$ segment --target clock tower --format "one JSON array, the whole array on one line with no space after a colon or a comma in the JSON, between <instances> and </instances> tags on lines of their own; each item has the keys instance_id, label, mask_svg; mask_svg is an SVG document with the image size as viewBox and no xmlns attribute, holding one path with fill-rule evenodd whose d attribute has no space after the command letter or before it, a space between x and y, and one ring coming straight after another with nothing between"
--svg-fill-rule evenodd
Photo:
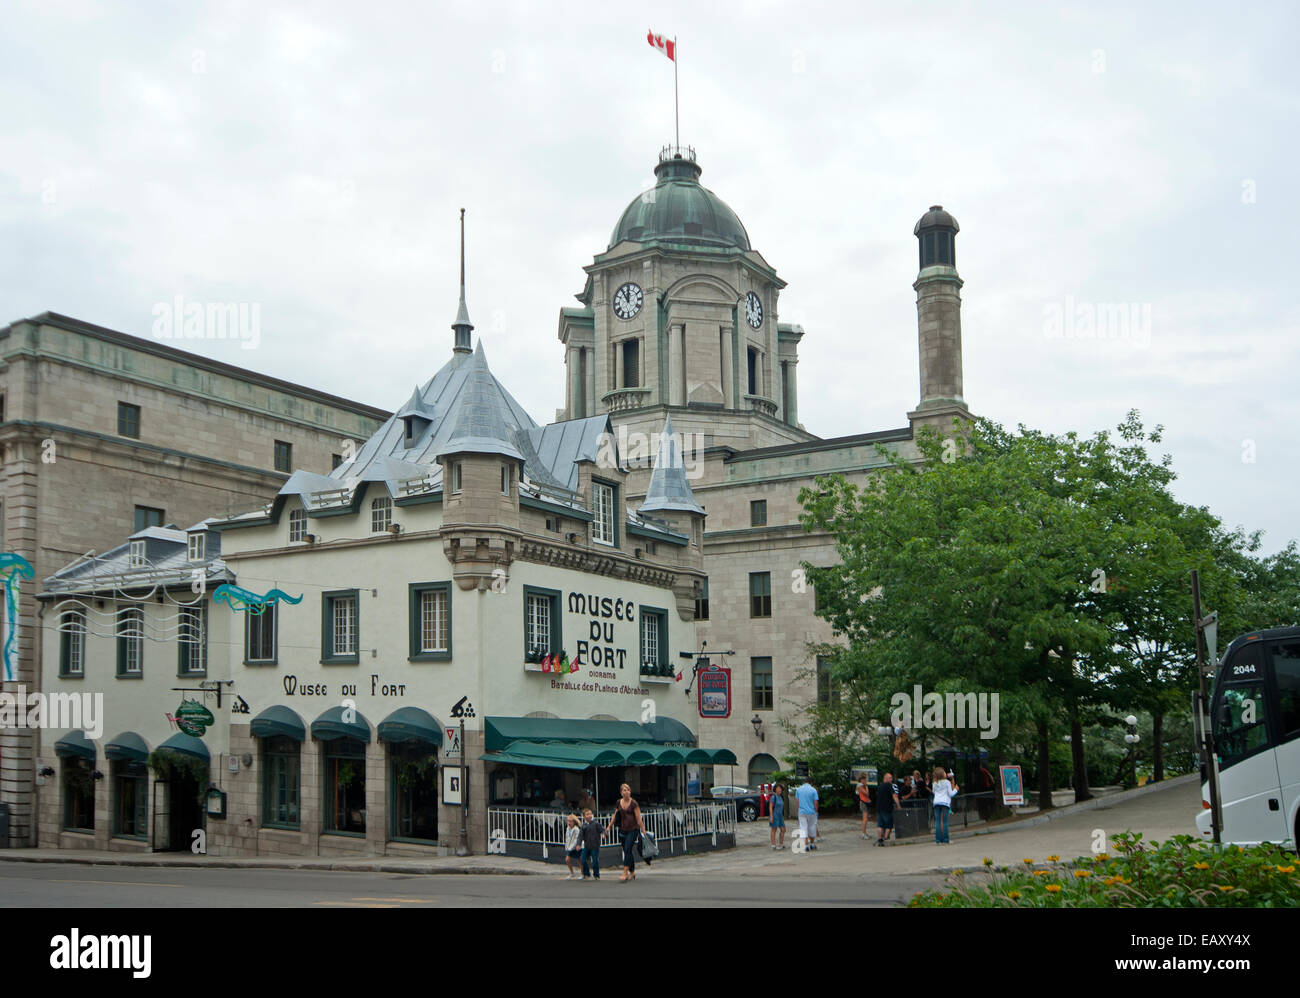
<instances>
[{"instance_id":1,"label":"clock tower","mask_svg":"<svg viewBox=\"0 0 1300 998\"><path fill-rule=\"evenodd\" d=\"M577 307L561 308L558 334L566 349L566 401L558 416L569 419L608 413L617 425L651 434L659 432L669 411L679 433L704 433L706 444L748 449L815 439L798 425L796 368L802 328L778 322L778 295L785 285L770 264L753 248L738 216L715 194L700 184L701 168L691 147L667 147L660 153L655 186L634 199L622 213L606 249L585 268L587 279Z\"/></svg>"}]
</instances>

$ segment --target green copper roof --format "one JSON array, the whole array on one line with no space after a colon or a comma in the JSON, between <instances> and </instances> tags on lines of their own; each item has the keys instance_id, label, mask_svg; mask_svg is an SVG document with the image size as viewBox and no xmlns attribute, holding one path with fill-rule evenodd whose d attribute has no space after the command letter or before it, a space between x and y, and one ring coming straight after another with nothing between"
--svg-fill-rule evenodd
<instances>
[{"instance_id":1,"label":"green copper roof","mask_svg":"<svg viewBox=\"0 0 1300 998\"><path fill-rule=\"evenodd\" d=\"M735 213L715 194L698 184L701 168L692 160L678 155L661 161L655 169L656 186L635 198L623 213L611 237L610 248L624 241L647 242L660 239L687 245L737 247L748 252L751 248L746 231Z\"/></svg>"}]
</instances>

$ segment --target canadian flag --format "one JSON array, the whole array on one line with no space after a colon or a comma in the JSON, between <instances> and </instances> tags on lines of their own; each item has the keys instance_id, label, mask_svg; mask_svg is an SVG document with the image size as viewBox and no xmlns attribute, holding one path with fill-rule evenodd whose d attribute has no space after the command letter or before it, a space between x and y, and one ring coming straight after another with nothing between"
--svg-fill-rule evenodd
<instances>
[{"instance_id":1,"label":"canadian flag","mask_svg":"<svg viewBox=\"0 0 1300 998\"><path fill-rule=\"evenodd\" d=\"M649 44L663 52L669 59L675 61L675 52L676 44L674 40L666 39L661 35L656 35L652 30L648 32L647 40Z\"/></svg>"}]
</instances>

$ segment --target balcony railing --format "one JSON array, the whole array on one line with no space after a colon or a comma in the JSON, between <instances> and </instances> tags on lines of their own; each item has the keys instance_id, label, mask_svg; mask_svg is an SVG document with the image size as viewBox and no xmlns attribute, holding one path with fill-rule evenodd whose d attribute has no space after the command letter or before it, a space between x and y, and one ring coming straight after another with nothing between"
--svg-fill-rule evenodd
<instances>
[{"instance_id":1,"label":"balcony railing","mask_svg":"<svg viewBox=\"0 0 1300 998\"><path fill-rule=\"evenodd\" d=\"M773 417L777 415L778 407L776 401L763 397L746 394L744 399L749 409Z\"/></svg>"},{"instance_id":2,"label":"balcony railing","mask_svg":"<svg viewBox=\"0 0 1300 998\"><path fill-rule=\"evenodd\" d=\"M651 390L647 387L636 387L619 389L606 393L602 398L609 412L617 412L639 408L648 403Z\"/></svg>"}]
</instances>

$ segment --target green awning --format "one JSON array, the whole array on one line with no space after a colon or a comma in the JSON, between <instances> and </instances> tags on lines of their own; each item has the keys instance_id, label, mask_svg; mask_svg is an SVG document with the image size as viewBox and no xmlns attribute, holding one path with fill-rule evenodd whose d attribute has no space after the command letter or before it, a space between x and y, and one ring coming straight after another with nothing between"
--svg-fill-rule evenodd
<instances>
[{"instance_id":1,"label":"green awning","mask_svg":"<svg viewBox=\"0 0 1300 998\"><path fill-rule=\"evenodd\" d=\"M584 767L595 766L617 766L625 764L623 753L604 744L596 743L547 743L524 741L515 741L509 747L509 751L512 755L537 759L534 765L550 765L549 759L571 763L582 763Z\"/></svg>"},{"instance_id":2,"label":"green awning","mask_svg":"<svg viewBox=\"0 0 1300 998\"><path fill-rule=\"evenodd\" d=\"M684 764L686 760L686 750L669 746L661 746L658 750L658 757L657 764L663 766Z\"/></svg>"},{"instance_id":3,"label":"green awning","mask_svg":"<svg viewBox=\"0 0 1300 998\"><path fill-rule=\"evenodd\" d=\"M560 760L543 760L538 758L512 754L508 752L486 753L479 758L483 761L493 763L563 769L578 772L582 772L589 768L584 762L567 762Z\"/></svg>"},{"instance_id":4,"label":"green awning","mask_svg":"<svg viewBox=\"0 0 1300 998\"><path fill-rule=\"evenodd\" d=\"M199 739L181 732L177 732L157 747L159 752L172 752L187 755L205 762L210 762L210 754L205 744Z\"/></svg>"},{"instance_id":5,"label":"green awning","mask_svg":"<svg viewBox=\"0 0 1300 998\"><path fill-rule=\"evenodd\" d=\"M94 742L90 740L85 731L80 729L74 729L56 741L53 747L56 755L60 757L75 757L85 759L93 763L96 759L97 752Z\"/></svg>"},{"instance_id":6,"label":"green awning","mask_svg":"<svg viewBox=\"0 0 1300 998\"><path fill-rule=\"evenodd\" d=\"M443 725L425 710L412 706L397 708L377 725L378 739L390 742L404 742L411 741L422 742L438 746L443 744Z\"/></svg>"},{"instance_id":7,"label":"green awning","mask_svg":"<svg viewBox=\"0 0 1300 998\"><path fill-rule=\"evenodd\" d=\"M283 736L299 742L306 741L306 727L300 716L289 707L281 705L274 705L265 709L250 722L250 732L254 737L265 738Z\"/></svg>"},{"instance_id":8,"label":"green awning","mask_svg":"<svg viewBox=\"0 0 1300 998\"><path fill-rule=\"evenodd\" d=\"M711 750L700 748L683 750L686 763L695 764L712 765L714 761L714 756Z\"/></svg>"},{"instance_id":9,"label":"green awning","mask_svg":"<svg viewBox=\"0 0 1300 998\"><path fill-rule=\"evenodd\" d=\"M149 753L148 747L143 738L134 732L124 732L107 742L104 748L106 758L113 761L137 762L142 763L147 761Z\"/></svg>"},{"instance_id":10,"label":"green awning","mask_svg":"<svg viewBox=\"0 0 1300 998\"><path fill-rule=\"evenodd\" d=\"M737 757L730 749L719 749L709 750L712 756L712 761L714 765L738 765Z\"/></svg>"},{"instance_id":11,"label":"green awning","mask_svg":"<svg viewBox=\"0 0 1300 998\"><path fill-rule=\"evenodd\" d=\"M488 716L485 720L485 748L488 752L505 750L518 741L555 743L602 742L635 743L654 741L646 727L636 722L554 718Z\"/></svg>"},{"instance_id":12,"label":"green awning","mask_svg":"<svg viewBox=\"0 0 1300 998\"><path fill-rule=\"evenodd\" d=\"M650 744L605 743L604 747L621 755L623 764L631 766L645 766L658 764L659 745Z\"/></svg>"},{"instance_id":13,"label":"green awning","mask_svg":"<svg viewBox=\"0 0 1300 998\"><path fill-rule=\"evenodd\" d=\"M672 744L693 746L697 744L696 736L685 723L674 718L666 717L659 717L654 721L641 726L648 731L655 742L661 744L672 743Z\"/></svg>"},{"instance_id":14,"label":"green awning","mask_svg":"<svg viewBox=\"0 0 1300 998\"><path fill-rule=\"evenodd\" d=\"M327 741L343 738L351 738L369 744L371 737L370 725L361 713L353 708L345 708L341 705L329 708L311 723L311 733L313 738ZM350 714L350 719L345 718L345 713Z\"/></svg>"}]
</instances>

